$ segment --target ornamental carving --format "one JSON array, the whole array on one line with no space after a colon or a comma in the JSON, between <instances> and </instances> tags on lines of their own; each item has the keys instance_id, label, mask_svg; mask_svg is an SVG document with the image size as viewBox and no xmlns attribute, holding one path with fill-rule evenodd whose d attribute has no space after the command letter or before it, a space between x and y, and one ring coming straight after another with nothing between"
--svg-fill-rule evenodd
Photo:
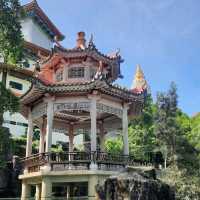
<instances>
[{"instance_id":1,"label":"ornamental carving","mask_svg":"<svg viewBox=\"0 0 200 200\"><path fill-rule=\"evenodd\" d=\"M32 113L33 119L39 118L40 117L46 114L47 112L47 104L45 103L41 103L43 104L39 104L33 108Z\"/></svg>"},{"instance_id":2,"label":"ornamental carving","mask_svg":"<svg viewBox=\"0 0 200 200\"><path fill-rule=\"evenodd\" d=\"M97 112L102 113L107 113L115 115L119 117L120 118L122 118L123 111L122 109L110 106L100 103L97 103Z\"/></svg>"},{"instance_id":3,"label":"ornamental carving","mask_svg":"<svg viewBox=\"0 0 200 200\"><path fill-rule=\"evenodd\" d=\"M77 110L90 111L90 103L88 102L71 102L67 103L55 103L54 106L54 111L58 111L69 110Z\"/></svg>"}]
</instances>

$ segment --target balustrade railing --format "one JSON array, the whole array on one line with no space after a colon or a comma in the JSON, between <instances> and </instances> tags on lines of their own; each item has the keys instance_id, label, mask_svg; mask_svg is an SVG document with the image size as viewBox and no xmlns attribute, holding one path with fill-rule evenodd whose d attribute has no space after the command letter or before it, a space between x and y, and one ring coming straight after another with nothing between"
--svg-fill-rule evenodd
<instances>
[{"instance_id":1,"label":"balustrade railing","mask_svg":"<svg viewBox=\"0 0 200 200\"><path fill-rule=\"evenodd\" d=\"M97 165L99 169L107 167L111 168L111 166L114 167L124 167L128 165L129 166L144 166L151 165L150 163L139 160L134 159L134 157L132 156L119 155L115 154L111 154L103 152L60 152L58 153L50 152L48 153L44 153L36 154L26 158L22 159L22 161L24 168L28 169L29 172L32 172L39 171L41 166L43 166L47 164L51 167L52 170L65 169L89 169L90 164L93 163L97 164ZM63 169L62 167L58 166L63 166Z\"/></svg>"}]
</instances>

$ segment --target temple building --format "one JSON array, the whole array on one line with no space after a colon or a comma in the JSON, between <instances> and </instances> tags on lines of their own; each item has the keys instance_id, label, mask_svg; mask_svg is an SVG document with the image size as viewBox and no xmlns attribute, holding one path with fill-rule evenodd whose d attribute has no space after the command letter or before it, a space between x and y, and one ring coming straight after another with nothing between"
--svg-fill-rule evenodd
<instances>
[{"instance_id":1,"label":"temple building","mask_svg":"<svg viewBox=\"0 0 200 200\"><path fill-rule=\"evenodd\" d=\"M95 186L101 183L107 178L128 166L142 165L129 156L128 127L129 117L140 115L145 98L147 86L142 70L138 65L134 83L130 90L113 83L122 76L120 66L122 59L118 51L109 56L102 53L96 48L92 36L87 44L84 31L77 34L77 39L75 47L71 49L64 48L58 43L47 57L43 56L39 61L37 70L30 79L31 83L31 87L21 98L21 112L28 121L28 127L26 153L24 160L24 173L19 177L22 181L22 192L21 199L23 200L31 198L31 191L35 190L35 196L37 200L42 199L53 199L61 197L94 200L96 197ZM123 154L113 155L106 153L104 144L106 135L110 132L120 132L123 139ZM65 135L69 138L69 151L52 152L52 137L55 131ZM32 154L32 148L33 126L36 125L40 128L40 141L38 154ZM84 149L78 150L74 148L74 137L80 134L84 134Z\"/></svg>"},{"instance_id":2,"label":"temple building","mask_svg":"<svg viewBox=\"0 0 200 200\"><path fill-rule=\"evenodd\" d=\"M20 64L22 69L17 69L12 66L5 65L2 59L0 57L0 82L2 79L2 71L6 69L8 71L7 76L6 87L12 90L16 96L21 96L30 88L31 84L29 80L25 80L27 76L31 76L34 72L35 68L35 63L36 65L38 59L43 56L49 56L53 47L55 42L63 40L64 38L63 34L59 30L44 12L38 4L36 0L34 0L29 3L23 6L26 13L25 17L21 21L22 32L24 39L24 59ZM11 115L8 111L4 115L4 126L9 128L12 135L17 136L25 134L27 129L27 120L23 116L18 113Z\"/></svg>"}]
</instances>

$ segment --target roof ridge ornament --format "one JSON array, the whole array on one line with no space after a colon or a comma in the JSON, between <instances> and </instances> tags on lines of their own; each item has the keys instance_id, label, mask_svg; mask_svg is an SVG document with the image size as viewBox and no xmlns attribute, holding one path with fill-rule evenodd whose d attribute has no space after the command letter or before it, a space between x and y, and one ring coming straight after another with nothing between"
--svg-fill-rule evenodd
<instances>
[{"instance_id":1,"label":"roof ridge ornament","mask_svg":"<svg viewBox=\"0 0 200 200\"><path fill-rule=\"evenodd\" d=\"M62 48L64 47L60 44L57 34L54 38L54 40L53 40L56 46Z\"/></svg>"},{"instance_id":2,"label":"roof ridge ornament","mask_svg":"<svg viewBox=\"0 0 200 200\"><path fill-rule=\"evenodd\" d=\"M37 0L33 0L33 2L34 4L38 5L38 4Z\"/></svg>"},{"instance_id":3,"label":"roof ridge ornament","mask_svg":"<svg viewBox=\"0 0 200 200\"><path fill-rule=\"evenodd\" d=\"M95 75L94 76L93 80L102 80L106 77L105 76L103 73L103 62L101 61L99 61L99 66L97 71Z\"/></svg>"},{"instance_id":4,"label":"roof ridge ornament","mask_svg":"<svg viewBox=\"0 0 200 200\"><path fill-rule=\"evenodd\" d=\"M96 47L93 40L93 34L91 34L88 45L88 49L92 49L90 50L96 49Z\"/></svg>"}]
</instances>

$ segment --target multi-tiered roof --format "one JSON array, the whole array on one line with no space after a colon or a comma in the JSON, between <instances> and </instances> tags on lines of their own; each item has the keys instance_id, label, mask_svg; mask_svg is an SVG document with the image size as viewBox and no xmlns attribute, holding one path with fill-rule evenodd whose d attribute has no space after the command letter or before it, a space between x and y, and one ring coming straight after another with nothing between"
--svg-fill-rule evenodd
<instances>
[{"instance_id":1,"label":"multi-tiered roof","mask_svg":"<svg viewBox=\"0 0 200 200\"><path fill-rule=\"evenodd\" d=\"M132 104L136 113L140 111L145 97L147 86L144 76L145 75L138 77L141 72L142 71L137 69L134 87L130 89L125 88L113 83L117 79L122 77L120 67L122 60L119 52L113 53L112 56L103 54L97 49L93 41L93 38L90 39L88 44L86 46L85 33L79 31L76 47L71 49L65 49L57 42L49 57L42 57L39 63L37 64L40 69L32 78L32 86L28 92L23 96L21 101L24 105L32 103L43 97L47 93L52 95L67 96L85 95L91 93L95 90L99 92L103 95L108 95L119 100L120 101ZM85 73L89 73L82 78L67 78L65 72L66 65L69 70L77 67L84 67ZM68 77L70 72L68 70ZM143 83L141 88L141 82Z\"/></svg>"}]
</instances>

